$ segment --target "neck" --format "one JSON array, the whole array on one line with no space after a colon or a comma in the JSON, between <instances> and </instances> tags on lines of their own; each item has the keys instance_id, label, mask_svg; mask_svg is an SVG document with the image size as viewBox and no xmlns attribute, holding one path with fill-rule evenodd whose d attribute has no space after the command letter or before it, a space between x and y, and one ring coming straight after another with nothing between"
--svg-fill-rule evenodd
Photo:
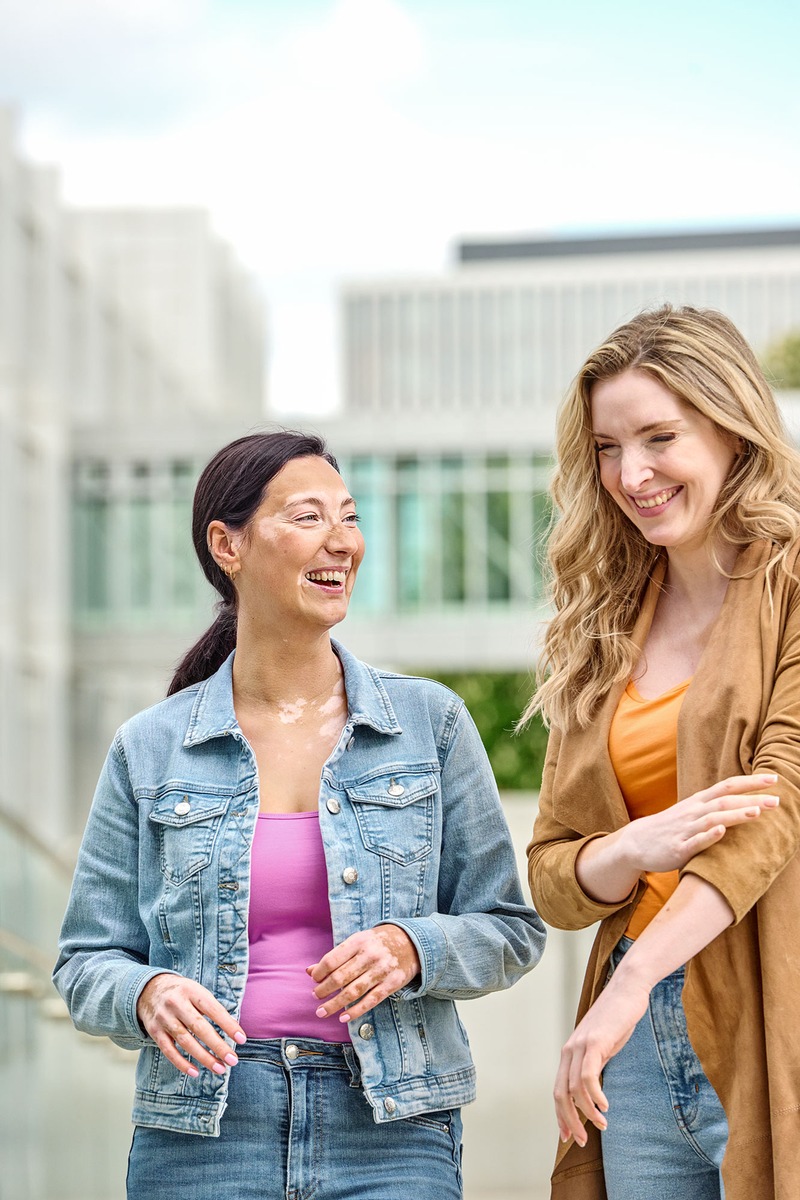
<instances>
[{"instance_id":1,"label":"neck","mask_svg":"<svg viewBox=\"0 0 800 1200\"><path fill-rule=\"evenodd\" d=\"M233 690L235 703L250 707L273 708L305 701L309 703L320 697L329 696L341 679L342 673L341 665L332 648L328 631L301 642L293 638L283 637L251 639L240 621L237 633L237 647L233 667Z\"/></svg>"},{"instance_id":2,"label":"neck","mask_svg":"<svg viewBox=\"0 0 800 1200\"><path fill-rule=\"evenodd\" d=\"M665 581L674 595L680 597L690 604L704 604L717 599L725 593L738 553L737 549L726 545L717 547L716 557L722 570L717 565L712 556L712 548L705 544L697 548L682 548L667 552L668 567Z\"/></svg>"}]
</instances>

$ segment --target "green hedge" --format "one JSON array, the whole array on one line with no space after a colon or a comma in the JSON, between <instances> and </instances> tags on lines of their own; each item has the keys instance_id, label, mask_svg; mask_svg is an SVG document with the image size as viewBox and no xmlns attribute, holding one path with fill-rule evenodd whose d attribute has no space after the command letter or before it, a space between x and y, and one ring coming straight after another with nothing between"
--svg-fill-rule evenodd
<instances>
[{"instance_id":1,"label":"green hedge","mask_svg":"<svg viewBox=\"0 0 800 1200\"><path fill-rule=\"evenodd\" d=\"M547 733L540 719L536 717L525 730L518 734L513 733L515 723L530 697L533 682L529 673L443 673L425 670L418 672L439 680L463 698L477 726L490 759L500 790L536 790L540 787Z\"/></svg>"}]
</instances>

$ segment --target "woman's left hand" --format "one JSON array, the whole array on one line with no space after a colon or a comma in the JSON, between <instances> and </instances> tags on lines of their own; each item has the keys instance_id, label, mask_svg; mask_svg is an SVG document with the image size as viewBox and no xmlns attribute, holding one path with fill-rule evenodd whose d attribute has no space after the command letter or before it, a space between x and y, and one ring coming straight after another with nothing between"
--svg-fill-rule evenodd
<instances>
[{"instance_id":1,"label":"woman's left hand","mask_svg":"<svg viewBox=\"0 0 800 1200\"><path fill-rule=\"evenodd\" d=\"M628 1041L637 1023L647 1010L650 992L645 985L628 980L624 986L619 985L619 976L615 974L563 1047L554 1090L556 1113L561 1139L566 1142L571 1135L579 1145L585 1146L587 1139L580 1112L600 1130L607 1128L606 1114L609 1107L601 1086L601 1075L606 1064Z\"/></svg>"},{"instance_id":2,"label":"woman's left hand","mask_svg":"<svg viewBox=\"0 0 800 1200\"><path fill-rule=\"evenodd\" d=\"M406 932L397 925L384 924L350 936L328 953L317 963L306 969L315 982L314 995L323 1002L315 1012L322 1019L342 1010L339 1019L342 1023L362 1016L413 979L421 970L416 946Z\"/></svg>"}]
</instances>

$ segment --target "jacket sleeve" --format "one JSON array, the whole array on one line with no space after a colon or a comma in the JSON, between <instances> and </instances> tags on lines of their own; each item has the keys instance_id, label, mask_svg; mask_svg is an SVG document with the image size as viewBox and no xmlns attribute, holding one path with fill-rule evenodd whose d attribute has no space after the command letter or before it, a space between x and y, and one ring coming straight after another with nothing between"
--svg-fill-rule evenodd
<instances>
[{"instance_id":1,"label":"jacket sleeve","mask_svg":"<svg viewBox=\"0 0 800 1200\"><path fill-rule=\"evenodd\" d=\"M400 996L428 995L444 999L472 998L509 987L540 960L547 934L539 917L524 901L511 838L487 756L474 723L463 705L454 702L442 765L441 798L443 809L442 851L439 871L437 912L425 917L389 919L407 932L417 946L422 972L418 983L401 990Z\"/></svg>"},{"instance_id":2,"label":"jacket sleeve","mask_svg":"<svg viewBox=\"0 0 800 1200\"><path fill-rule=\"evenodd\" d=\"M788 606L771 694L751 764L747 769L752 773L773 772L778 775L777 785L769 789L780 796L780 808L764 813L757 821L729 829L722 840L696 856L686 866L683 872L699 876L717 888L728 902L738 923L765 892L800 848L800 588L796 588Z\"/></svg>"},{"instance_id":3,"label":"jacket sleeve","mask_svg":"<svg viewBox=\"0 0 800 1200\"><path fill-rule=\"evenodd\" d=\"M535 906L547 923L559 929L570 930L583 929L629 905L637 895L636 886L624 900L610 904L597 901L583 890L576 876L576 860L583 846L592 839L604 836L607 831L598 831L585 836L559 822L554 815L554 781L563 735L557 730L552 730L548 743L538 811L534 826L532 839L527 848L529 885Z\"/></svg>"},{"instance_id":4,"label":"jacket sleeve","mask_svg":"<svg viewBox=\"0 0 800 1200\"><path fill-rule=\"evenodd\" d=\"M76 1028L90 1034L107 1036L124 1048L138 1049L148 1040L135 1015L138 998L149 978L170 968L149 966L149 939L138 912L138 811L129 780L119 733L109 752L99 780L79 855L59 944L59 955L53 976L55 985L66 1003Z\"/></svg>"}]
</instances>

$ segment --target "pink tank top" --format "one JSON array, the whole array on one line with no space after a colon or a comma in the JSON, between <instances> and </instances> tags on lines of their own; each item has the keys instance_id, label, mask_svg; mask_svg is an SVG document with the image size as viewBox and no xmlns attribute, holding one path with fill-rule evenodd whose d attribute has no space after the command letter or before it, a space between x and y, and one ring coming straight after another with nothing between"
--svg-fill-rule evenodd
<instances>
[{"instance_id":1,"label":"pink tank top","mask_svg":"<svg viewBox=\"0 0 800 1200\"><path fill-rule=\"evenodd\" d=\"M349 1042L348 1026L338 1021L338 1013L329 1018L318 1018L314 1013L320 1002L312 994L314 983L305 970L333 947L326 865L317 811L292 814L259 814L251 854L251 894L248 931L250 958L240 1020L245 1033L252 1038L312 1037L332 1042Z\"/></svg>"}]
</instances>

